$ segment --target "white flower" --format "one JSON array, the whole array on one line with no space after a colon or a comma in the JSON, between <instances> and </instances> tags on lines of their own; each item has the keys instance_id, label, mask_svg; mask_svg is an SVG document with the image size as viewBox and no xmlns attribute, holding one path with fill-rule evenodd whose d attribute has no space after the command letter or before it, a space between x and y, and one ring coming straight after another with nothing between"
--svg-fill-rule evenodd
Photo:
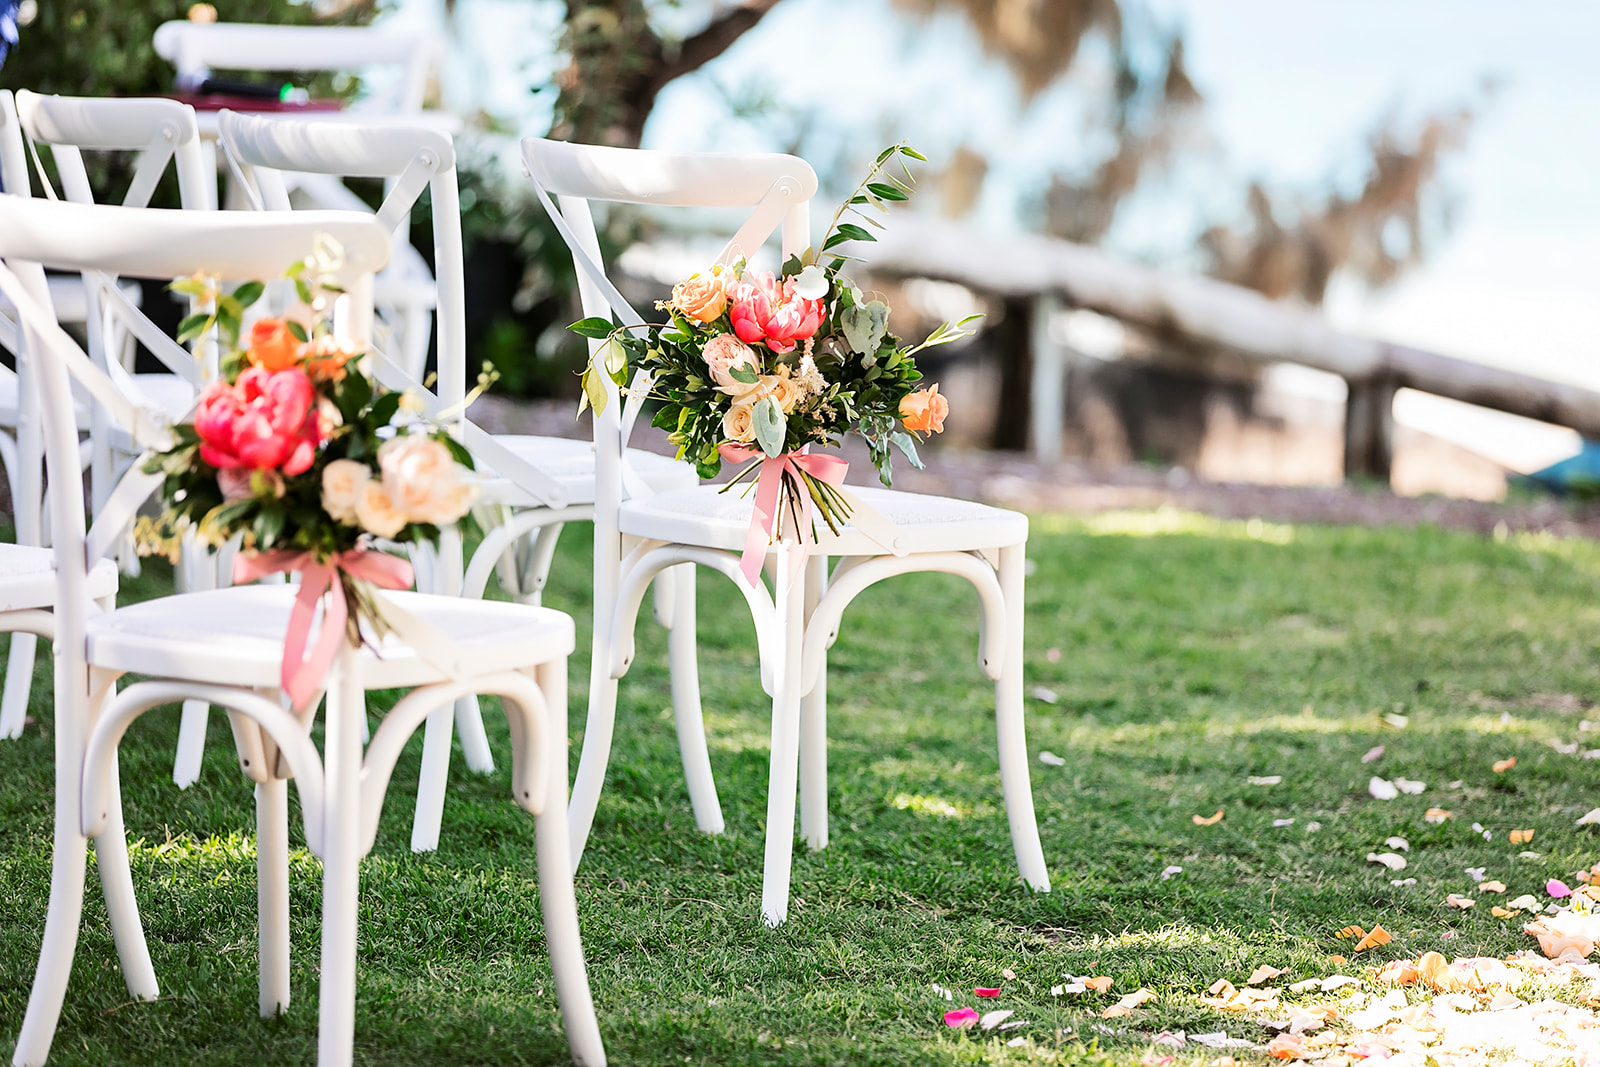
<instances>
[{"instance_id":1,"label":"white flower","mask_svg":"<svg viewBox=\"0 0 1600 1067\"><path fill-rule=\"evenodd\" d=\"M794 381L806 395L817 395L826 391L829 385L817 366L810 352L802 356L793 378Z\"/></svg>"},{"instance_id":2,"label":"white flower","mask_svg":"<svg viewBox=\"0 0 1600 1067\"><path fill-rule=\"evenodd\" d=\"M823 269L815 264L803 268L795 278L795 294L805 299L820 300L826 296L830 284L827 275Z\"/></svg>"},{"instance_id":3,"label":"white flower","mask_svg":"<svg viewBox=\"0 0 1600 1067\"><path fill-rule=\"evenodd\" d=\"M346 524L353 524L357 521L356 510L361 494L371 478L370 468L364 463L347 459L339 459L329 463L322 472L322 488L321 501L324 511L336 521Z\"/></svg>"},{"instance_id":4,"label":"white flower","mask_svg":"<svg viewBox=\"0 0 1600 1067\"><path fill-rule=\"evenodd\" d=\"M393 537L403 529L407 522L407 516L392 498L381 481L369 480L363 487L354 507L355 516L362 529L379 537Z\"/></svg>"},{"instance_id":5,"label":"white flower","mask_svg":"<svg viewBox=\"0 0 1600 1067\"><path fill-rule=\"evenodd\" d=\"M408 521L444 526L454 522L466 513L473 497L473 487L462 479L462 470L442 442L423 434L407 434L392 439L379 448L378 457L384 488Z\"/></svg>"}]
</instances>

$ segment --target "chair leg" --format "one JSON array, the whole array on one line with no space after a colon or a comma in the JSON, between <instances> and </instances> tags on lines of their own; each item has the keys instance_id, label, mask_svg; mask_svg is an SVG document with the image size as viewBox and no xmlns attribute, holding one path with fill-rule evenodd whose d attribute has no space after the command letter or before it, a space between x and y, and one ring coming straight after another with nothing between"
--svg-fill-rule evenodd
<instances>
[{"instance_id":1,"label":"chair leg","mask_svg":"<svg viewBox=\"0 0 1600 1067\"><path fill-rule=\"evenodd\" d=\"M325 722L324 845L318 1052L318 1067L347 1067L352 1063L356 990L358 900L363 839L360 830L362 748L359 739L359 718L365 710L355 653L345 643L333 668L334 679L328 690ZM442 710L448 723L449 708Z\"/></svg>"},{"instance_id":2,"label":"chair leg","mask_svg":"<svg viewBox=\"0 0 1600 1067\"><path fill-rule=\"evenodd\" d=\"M589 704L579 765L572 787L567 817L571 866L575 872L580 863L597 808L605 777L613 734L619 682L611 677L607 666L611 653L608 642L601 638L598 621L592 654Z\"/></svg>"},{"instance_id":3,"label":"chair leg","mask_svg":"<svg viewBox=\"0 0 1600 1067\"><path fill-rule=\"evenodd\" d=\"M424 729L424 744L411 842L413 852L435 851L438 847L450 762L454 716L454 705L448 705L431 713L427 718Z\"/></svg>"},{"instance_id":4,"label":"chair leg","mask_svg":"<svg viewBox=\"0 0 1600 1067\"><path fill-rule=\"evenodd\" d=\"M3 693L0 697L0 739L14 739L20 736L24 727L31 688L38 638L33 634L17 632L12 634Z\"/></svg>"},{"instance_id":5,"label":"chair leg","mask_svg":"<svg viewBox=\"0 0 1600 1067\"><path fill-rule=\"evenodd\" d=\"M1017 862L1024 881L1035 891L1049 892L1050 882L1037 827L1030 782L1024 722L1023 665L1025 544L1002 549L1000 555L999 580L1006 607L1006 629L1002 673L996 684L997 741L1004 798Z\"/></svg>"},{"instance_id":6,"label":"chair leg","mask_svg":"<svg viewBox=\"0 0 1600 1067\"><path fill-rule=\"evenodd\" d=\"M196 700L183 701L179 735L174 763L173 781L181 789L187 789L197 781L201 773L210 708L209 704Z\"/></svg>"},{"instance_id":7,"label":"chair leg","mask_svg":"<svg viewBox=\"0 0 1600 1067\"><path fill-rule=\"evenodd\" d=\"M792 580L792 554L803 551L803 546L786 541L777 554L777 617L780 628L780 660L774 672L774 695L762 904L762 916L767 926L777 926L786 921L793 852L797 791L800 703L799 679L804 633L804 590L801 582Z\"/></svg>"},{"instance_id":8,"label":"chair leg","mask_svg":"<svg viewBox=\"0 0 1600 1067\"><path fill-rule=\"evenodd\" d=\"M800 782L801 836L812 850L826 849L829 840L827 766L827 673L826 652L813 688L802 698L800 712ZM805 579L805 617L808 624L827 587L828 557L818 554L808 558Z\"/></svg>"},{"instance_id":9,"label":"chair leg","mask_svg":"<svg viewBox=\"0 0 1600 1067\"><path fill-rule=\"evenodd\" d=\"M671 685L678 741L687 785L698 828L704 833L721 834L724 824L706 742L698 676L697 645L696 569L693 563L681 565L674 569L671 624L668 637Z\"/></svg>"},{"instance_id":10,"label":"chair leg","mask_svg":"<svg viewBox=\"0 0 1600 1067\"><path fill-rule=\"evenodd\" d=\"M154 1000L160 993L139 916L126 847L126 835L122 817L118 763L114 757L111 762L108 817L104 829L94 840L99 875L124 979L130 996L137 1000Z\"/></svg>"},{"instance_id":11,"label":"chair leg","mask_svg":"<svg viewBox=\"0 0 1600 1067\"><path fill-rule=\"evenodd\" d=\"M550 760L549 790L543 813L538 817L536 834L541 903L547 946L573 1062L584 1067L604 1067L606 1059L586 973L572 876L575 864L570 855L565 800L567 776L566 737L566 663L564 659L541 665L536 672L552 721L554 743L545 757Z\"/></svg>"},{"instance_id":12,"label":"chair leg","mask_svg":"<svg viewBox=\"0 0 1600 1067\"><path fill-rule=\"evenodd\" d=\"M256 785L259 973L259 1008L262 1018L272 1018L287 1010L290 1004L290 968L287 780L274 778Z\"/></svg>"}]
</instances>

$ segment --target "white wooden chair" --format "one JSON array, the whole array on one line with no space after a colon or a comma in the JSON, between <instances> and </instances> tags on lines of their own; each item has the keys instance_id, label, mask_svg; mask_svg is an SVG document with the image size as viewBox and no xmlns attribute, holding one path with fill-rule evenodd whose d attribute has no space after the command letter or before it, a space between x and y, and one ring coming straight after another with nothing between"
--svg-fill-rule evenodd
<instances>
[{"instance_id":1,"label":"white wooden chair","mask_svg":"<svg viewBox=\"0 0 1600 1067\"><path fill-rule=\"evenodd\" d=\"M426 127L247 116L224 111L219 117L220 141L254 200L270 211L290 208L285 172L385 179L391 191L377 214L387 227L403 229L422 190L429 189L438 285L438 392L434 397L415 380L415 370L391 364L383 372L394 388L407 388L443 410L458 408L465 395L469 363L466 351L464 268L453 142L448 134ZM429 592L480 598L498 562L502 585L525 603L538 603L559 534L565 523L592 519L596 491L594 449L590 442L534 436L485 434L462 413L453 417L464 442L497 477L483 487L488 514L504 509L507 519L492 527L465 568L458 539L445 540ZM694 644L694 585L692 565L658 601L658 617L670 630L674 701L696 817L702 830L720 833L723 823L705 753ZM429 720L412 845L420 851L437 847L450 753L451 718L445 713ZM645 486L658 491L693 487L698 480L688 465L640 450L628 451L628 464ZM468 765L479 772L493 769L475 699L464 698L455 715Z\"/></svg>"},{"instance_id":2,"label":"white wooden chair","mask_svg":"<svg viewBox=\"0 0 1600 1067\"><path fill-rule=\"evenodd\" d=\"M605 375L608 404L593 422L598 473L595 512L595 635L588 722L569 809L573 855L580 858L601 793L613 730L618 681L632 661L634 620L648 582L664 570L691 562L729 576L744 595L755 621L764 690L774 699L762 915L770 926L787 917L797 783L799 777L802 837L815 850L828 841L826 765L826 649L837 637L843 610L860 591L887 577L915 571L942 571L968 579L982 603L979 665L995 683L999 765L1015 854L1024 882L1037 891L1049 891L1049 880L1034 815L1025 742L1022 676L1024 569L1028 524L1026 516L966 501L852 486L855 496L900 527L891 551L851 525L823 538L806 560L804 582L774 581L774 591L744 584L739 568L752 508L751 499L710 486L650 495L625 485L620 457L641 404L638 379L625 406ZM730 242L730 249L752 256L781 222L783 254L799 253L809 245L808 208L818 184L810 166L795 157L768 155L694 155L588 146L531 138L522 141L523 161L544 205L572 250L586 315L612 317L632 328L642 321L606 278L588 202L595 200L666 206L751 207L753 213ZM807 547L787 538L772 547L768 562L779 576L789 573ZM609 623L598 610L607 603L617 605Z\"/></svg>"},{"instance_id":3,"label":"white wooden chair","mask_svg":"<svg viewBox=\"0 0 1600 1067\"><path fill-rule=\"evenodd\" d=\"M546 935L572 1054L577 1063L605 1063L581 953L563 807L566 658L574 641L571 618L544 608L395 593L394 604L423 617L454 644L427 657L390 636L356 652L345 643L325 683L325 752L319 756L310 738L310 719L285 710L276 697L285 630L295 590L286 585L258 585L175 595L108 612L85 611L90 566L159 477L132 471L90 531L85 528L71 390L73 377L123 419L147 448L167 440L164 417L131 406L50 317L39 266L138 277L171 277L199 271L230 279L274 276L326 233L344 248L346 289L335 328L348 342L361 343L371 327L370 277L388 255L387 235L373 219L341 213L308 213L296 220L235 213L170 212L0 199L0 288L16 308L38 376L55 539L56 611L56 817L51 893L39 963L13 1064L38 1065L48 1056L73 960L82 909L87 839L94 837L125 977L134 998L154 998L158 987L141 933L123 846L115 757L123 732L143 711L192 696L229 708L241 767L256 786L262 1014L273 1015L289 1006L287 778L298 783L308 848L323 861L318 1063L328 1067L352 1062L360 859L373 845L383 794L401 748L429 710L469 690L500 695L510 721L514 746L513 791L518 803L537 815L538 857ZM381 722L364 757L360 740L365 689L413 688ZM117 680L130 671L146 677L117 693Z\"/></svg>"}]
</instances>

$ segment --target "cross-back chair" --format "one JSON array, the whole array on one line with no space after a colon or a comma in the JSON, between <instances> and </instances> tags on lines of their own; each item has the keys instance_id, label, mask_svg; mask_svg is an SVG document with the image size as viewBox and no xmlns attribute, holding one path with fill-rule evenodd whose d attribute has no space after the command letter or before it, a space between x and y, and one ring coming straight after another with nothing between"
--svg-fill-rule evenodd
<instances>
[{"instance_id":1,"label":"cross-back chair","mask_svg":"<svg viewBox=\"0 0 1600 1067\"><path fill-rule=\"evenodd\" d=\"M309 212L294 220L246 214L135 210L0 198L0 289L14 306L37 373L55 542L56 704L56 804L51 893L36 976L13 1063L40 1065L48 1055L74 957L82 910L87 840L94 838L126 981L134 998L154 998L157 983L140 928L122 837L116 750L128 726L148 709L194 696L229 709L241 770L256 785L261 1014L271 1016L289 1007L288 778L297 781L308 848L323 860L318 1060L325 1067L352 1062L360 861L374 842L383 795L400 750L430 709L471 690L501 696L514 740L513 792L517 803L537 815L537 849L546 938L573 1058L580 1063L605 1063L582 959L564 818L566 659L574 644L571 618L544 608L398 593L391 603L427 621L444 638L425 648L368 632L359 652L344 642L327 679L323 753L310 740L315 697L299 715L278 700L283 641L295 592L289 585L256 585L178 594L119 609L88 610L90 567L161 476L130 470L91 529L86 530L71 392L74 378L123 421L145 449L162 449L171 439L164 415L136 408L52 320L38 265L124 276L175 277L198 271L233 280L276 276L326 234L344 249L335 335L357 345L370 335L370 278L388 256L387 234L371 217ZM364 755L360 739L366 689L411 688L383 719ZM131 671L145 678L118 691L118 679Z\"/></svg>"},{"instance_id":2,"label":"cross-back chair","mask_svg":"<svg viewBox=\"0 0 1600 1067\"><path fill-rule=\"evenodd\" d=\"M421 193L429 191L438 293L438 385L436 397L391 361L380 370L395 388L409 389L437 410L454 411L464 402L469 363L466 348L464 270L454 146L448 133L425 127L250 116L224 111L218 118L222 146L254 203L271 211L291 208L285 172L385 179L390 190L377 215L389 228L403 230ZM463 440L496 477L484 485L485 514L500 514L468 564L464 564L459 540L444 541L431 592L480 598L497 567L502 586L524 603L538 603L560 532L566 523L592 519L596 488L594 450L591 442L524 435L487 435L462 410L451 416ZM658 590L658 617L670 630L674 702L697 821L703 830L720 833L722 821L705 754L695 663L693 570L687 566L667 591ZM444 713L429 722L412 847L422 850L437 847L450 750L450 717ZM646 452L629 450L627 464L642 485L655 489L688 488L698 481L688 465ZM468 766L482 772L493 768L475 700L465 699L457 706L455 718Z\"/></svg>"},{"instance_id":3,"label":"cross-back chair","mask_svg":"<svg viewBox=\"0 0 1600 1067\"><path fill-rule=\"evenodd\" d=\"M619 679L632 663L634 619L649 581L664 570L690 562L730 577L743 594L755 620L763 685L773 704L762 914L769 926L787 918L797 787L800 793L801 835L813 850L827 846L826 650L838 636L843 611L859 592L885 578L915 571L940 571L966 578L977 592L981 606L980 667L995 684L999 765L1015 854L1023 880L1036 891L1050 889L1030 793L1024 729L1022 646L1026 516L974 503L857 486L849 491L899 527L888 545L852 524L835 535L820 529L820 544L810 549L787 535L768 552L774 588L742 581L739 561L751 520L752 500L708 485L649 495L625 483L620 461L649 382L634 378L626 403L607 375L601 374L608 402L593 422L598 479L595 512L595 637L588 722L568 815L575 856L581 857L600 796L609 754ZM572 252L586 315L613 318L626 328L642 327L642 321L606 276L590 208L591 200L675 207L746 207L753 211L718 260L753 256L781 224L782 255L798 254L809 245L809 203L818 185L808 164L790 156L684 154L599 147L529 138L522 142L522 160L543 204ZM598 614L603 602L617 605L610 621ZM804 558L803 582L785 578L797 569Z\"/></svg>"}]
</instances>

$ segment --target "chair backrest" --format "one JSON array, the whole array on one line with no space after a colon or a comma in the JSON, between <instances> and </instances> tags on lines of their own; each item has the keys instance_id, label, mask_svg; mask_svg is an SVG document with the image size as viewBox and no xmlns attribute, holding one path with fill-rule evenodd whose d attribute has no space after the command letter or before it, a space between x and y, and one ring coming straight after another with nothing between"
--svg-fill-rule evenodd
<instances>
[{"instance_id":1,"label":"chair backrest","mask_svg":"<svg viewBox=\"0 0 1600 1067\"><path fill-rule=\"evenodd\" d=\"M380 65L399 67L400 76L389 90L363 102L363 109L403 112L421 111L427 91L429 75L443 52L439 42L426 36L365 27L323 26L287 26L241 23L198 23L180 20L163 23L156 31L153 42L156 53L176 66L179 86L193 89L214 69L254 71L343 71Z\"/></svg>"},{"instance_id":2,"label":"chair backrest","mask_svg":"<svg viewBox=\"0 0 1600 1067\"><path fill-rule=\"evenodd\" d=\"M30 189L25 145L15 106L15 99L11 90L0 90L0 183L6 193L27 195Z\"/></svg>"},{"instance_id":3,"label":"chair backrest","mask_svg":"<svg viewBox=\"0 0 1600 1067\"><path fill-rule=\"evenodd\" d=\"M273 212L291 209L284 172L385 179L390 189L376 217L395 234L395 247L400 249L406 223L423 190L429 191L434 245L434 273L437 289L438 386L436 398L392 358L382 358L378 375L392 387L411 390L448 417L479 461L523 489L533 501L557 508L565 503L565 491L555 479L499 445L468 420L462 407L467 379L464 267L455 153L451 135L431 126L409 126L393 121L372 124L293 117L258 117L223 110L218 117L219 136L225 153L258 205Z\"/></svg>"},{"instance_id":4,"label":"chair backrest","mask_svg":"<svg viewBox=\"0 0 1600 1067\"><path fill-rule=\"evenodd\" d=\"M164 436L159 417L132 409L53 319L42 267L135 277L168 278L200 272L232 280L275 277L310 252L317 237L326 235L342 245L345 261L338 275L348 291L336 315L336 330L354 342L369 337L371 276L388 258L388 239L381 226L369 217L344 213L305 213L295 220L241 213L189 212L90 206L0 195L0 291L15 306L38 389L43 425L57 581L57 658L68 671L83 670L86 575L137 506L159 482L159 476L143 474L137 462L91 530L86 532L78 438L71 389L73 377L125 418L136 439L150 446Z\"/></svg>"}]
</instances>

